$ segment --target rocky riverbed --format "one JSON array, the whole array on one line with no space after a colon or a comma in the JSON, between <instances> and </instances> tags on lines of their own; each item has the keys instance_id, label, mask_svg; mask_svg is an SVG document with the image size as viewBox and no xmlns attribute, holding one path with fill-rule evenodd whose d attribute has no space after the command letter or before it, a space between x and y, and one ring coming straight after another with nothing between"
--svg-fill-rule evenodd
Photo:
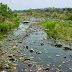
<instances>
[{"instance_id":1,"label":"rocky riverbed","mask_svg":"<svg viewBox=\"0 0 72 72\"><path fill-rule=\"evenodd\" d=\"M28 20L30 22L28 23L24 23L26 24L21 23L19 27L19 28L16 29L8 35L4 35L5 39L2 41L0 41L0 71L3 72L72 72L72 51L69 51L70 47L67 51L68 45L66 46L66 44L58 43L60 41L56 42L58 41L55 42L53 39L49 39L48 36L44 30L37 25L37 23L46 20L41 18L36 18L32 17L32 18L25 17L24 20ZM63 50L64 48L63 46L65 45L66 49L65 47L65 50Z\"/></svg>"}]
</instances>

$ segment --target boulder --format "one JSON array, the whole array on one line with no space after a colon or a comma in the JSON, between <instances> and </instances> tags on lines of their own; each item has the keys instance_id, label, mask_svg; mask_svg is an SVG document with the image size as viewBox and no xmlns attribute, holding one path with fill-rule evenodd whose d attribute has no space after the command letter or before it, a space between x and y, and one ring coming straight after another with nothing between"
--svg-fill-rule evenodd
<instances>
[{"instance_id":1,"label":"boulder","mask_svg":"<svg viewBox=\"0 0 72 72\"><path fill-rule=\"evenodd\" d=\"M57 43L56 42L55 47L62 47L62 44L61 43Z\"/></svg>"},{"instance_id":2,"label":"boulder","mask_svg":"<svg viewBox=\"0 0 72 72\"><path fill-rule=\"evenodd\" d=\"M29 23L29 21L24 21L21 23Z\"/></svg>"}]
</instances>

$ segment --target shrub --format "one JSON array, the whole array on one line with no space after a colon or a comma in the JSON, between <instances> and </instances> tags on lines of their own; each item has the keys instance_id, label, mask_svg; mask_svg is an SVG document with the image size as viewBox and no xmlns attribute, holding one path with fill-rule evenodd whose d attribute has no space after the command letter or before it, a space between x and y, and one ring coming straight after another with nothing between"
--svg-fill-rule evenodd
<instances>
[{"instance_id":1,"label":"shrub","mask_svg":"<svg viewBox=\"0 0 72 72\"><path fill-rule=\"evenodd\" d=\"M72 27L69 23L65 23L60 21L45 21L47 22L42 22L39 24L45 27L46 30L47 28L47 32L49 36L54 38L55 39L61 39L68 40L72 40Z\"/></svg>"}]
</instances>

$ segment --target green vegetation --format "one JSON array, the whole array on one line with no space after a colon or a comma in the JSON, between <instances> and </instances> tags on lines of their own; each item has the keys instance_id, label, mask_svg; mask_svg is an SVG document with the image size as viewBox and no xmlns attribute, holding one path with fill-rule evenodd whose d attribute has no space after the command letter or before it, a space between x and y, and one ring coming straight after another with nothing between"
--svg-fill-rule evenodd
<instances>
[{"instance_id":1,"label":"green vegetation","mask_svg":"<svg viewBox=\"0 0 72 72\"><path fill-rule=\"evenodd\" d=\"M17 13L13 13L12 11L8 6L1 3L0 4L0 39L3 39L3 36L1 36L1 33L6 33L4 32L12 31L10 30L16 27L19 26L20 21L19 20L18 15L17 17Z\"/></svg>"},{"instance_id":2,"label":"green vegetation","mask_svg":"<svg viewBox=\"0 0 72 72\"><path fill-rule=\"evenodd\" d=\"M0 36L0 40L4 39L4 38L1 34Z\"/></svg>"},{"instance_id":3,"label":"green vegetation","mask_svg":"<svg viewBox=\"0 0 72 72\"><path fill-rule=\"evenodd\" d=\"M16 10L13 12L17 12L19 16L29 16L38 17L42 17L46 18L55 19L68 20L72 20L72 8L46 8L42 9L35 9L23 10L19 11L21 10L17 11Z\"/></svg>"},{"instance_id":4,"label":"green vegetation","mask_svg":"<svg viewBox=\"0 0 72 72\"><path fill-rule=\"evenodd\" d=\"M7 62L9 63L5 66L9 69L13 69L14 65L10 62Z\"/></svg>"},{"instance_id":5,"label":"green vegetation","mask_svg":"<svg viewBox=\"0 0 72 72\"><path fill-rule=\"evenodd\" d=\"M72 40L72 23L71 25L72 21L70 21L67 23L59 21L47 21L39 23L39 25L45 26L44 27L46 30L49 36L54 38L55 39L63 39L68 41L69 39L69 41Z\"/></svg>"}]
</instances>

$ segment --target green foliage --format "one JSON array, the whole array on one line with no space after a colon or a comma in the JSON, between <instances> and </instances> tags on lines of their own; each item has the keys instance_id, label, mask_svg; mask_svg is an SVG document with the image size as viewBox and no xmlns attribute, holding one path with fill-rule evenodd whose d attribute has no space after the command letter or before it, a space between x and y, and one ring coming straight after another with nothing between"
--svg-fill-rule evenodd
<instances>
[{"instance_id":1,"label":"green foliage","mask_svg":"<svg viewBox=\"0 0 72 72\"><path fill-rule=\"evenodd\" d=\"M68 20L72 20L72 15L71 17L72 12L72 8L46 8L42 9L35 9L23 10L15 11L13 12L17 12L19 16L24 16L22 15L27 16L39 17L43 17L54 18L52 19L56 18L55 19Z\"/></svg>"},{"instance_id":2,"label":"green foliage","mask_svg":"<svg viewBox=\"0 0 72 72\"><path fill-rule=\"evenodd\" d=\"M55 39L61 39L68 40L72 40L72 25L71 27L70 23L67 23L59 21L47 21L45 22L41 22L40 25L42 25L46 28L44 29L47 29L47 32L49 36L54 38Z\"/></svg>"},{"instance_id":3,"label":"green foliage","mask_svg":"<svg viewBox=\"0 0 72 72\"><path fill-rule=\"evenodd\" d=\"M68 17L68 20L72 20L72 15L71 13Z\"/></svg>"},{"instance_id":4,"label":"green foliage","mask_svg":"<svg viewBox=\"0 0 72 72\"><path fill-rule=\"evenodd\" d=\"M15 66L10 62L7 62L9 63L5 66L10 69L11 69Z\"/></svg>"},{"instance_id":5,"label":"green foliage","mask_svg":"<svg viewBox=\"0 0 72 72\"><path fill-rule=\"evenodd\" d=\"M1 34L0 36L0 40L3 40L4 38Z\"/></svg>"},{"instance_id":6,"label":"green foliage","mask_svg":"<svg viewBox=\"0 0 72 72\"><path fill-rule=\"evenodd\" d=\"M17 13L13 13L12 11L7 5L0 3L0 34L1 32L5 32L9 31L14 28L19 26L20 21L17 15ZM0 37L1 40L3 38L1 37Z\"/></svg>"}]
</instances>

